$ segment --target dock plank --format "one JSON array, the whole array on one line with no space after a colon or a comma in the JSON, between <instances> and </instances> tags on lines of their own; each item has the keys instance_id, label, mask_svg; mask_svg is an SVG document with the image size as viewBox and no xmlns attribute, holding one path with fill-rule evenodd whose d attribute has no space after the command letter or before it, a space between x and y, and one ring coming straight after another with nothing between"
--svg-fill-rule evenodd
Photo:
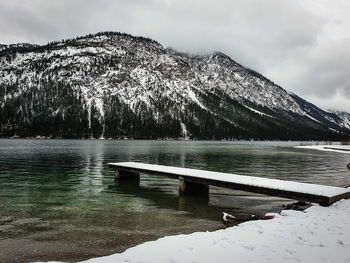
<instances>
[{"instance_id":1,"label":"dock plank","mask_svg":"<svg viewBox=\"0 0 350 263\"><path fill-rule=\"evenodd\" d=\"M191 182L217 186L239 190L293 199L318 203L325 205L328 205L341 199L350 197L350 189L346 188L305 183L250 176L245 176L234 174L195 169L177 167L133 162L121 162L117 163L108 163L108 166L117 170L130 172L161 175L176 179L180 177L185 179L186 181Z\"/></svg>"}]
</instances>

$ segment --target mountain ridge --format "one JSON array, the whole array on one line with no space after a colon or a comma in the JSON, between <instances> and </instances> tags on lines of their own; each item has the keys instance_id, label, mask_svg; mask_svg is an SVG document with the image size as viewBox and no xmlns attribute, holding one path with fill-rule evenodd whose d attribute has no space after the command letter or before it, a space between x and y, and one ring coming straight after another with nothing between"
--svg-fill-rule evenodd
<instances>
[{"instance_id":1,"label":"mountain ridge","mask_svg":"<svg viewBox=\"0 0 350 263\"><path fill-rule=\"evenodd\" d=\"M297 96L289 93L281 87L259 73L243 66L221 52L214 52L208 56L190 55L164 48L160 43L151 39L117 32L103 32L61 41L51 42L46 45L30 45L3 49L0 53L0 137L23 136L40 136L63 138L101 137L150 139L169 138L218 139L339 139L350 134L349 124L335 113L326 112Z\"/></svg>"}]
</instances>

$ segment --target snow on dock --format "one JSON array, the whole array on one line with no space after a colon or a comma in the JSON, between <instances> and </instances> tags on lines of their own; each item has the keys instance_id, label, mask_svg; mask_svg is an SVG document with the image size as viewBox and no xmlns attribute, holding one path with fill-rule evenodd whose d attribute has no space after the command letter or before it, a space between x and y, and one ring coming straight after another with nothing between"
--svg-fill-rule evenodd
<instances>
[{"instance_id":1,"label":"snow on dock","mask_svg":"<svg viewBox=\"0 0 350 263\"><path fill-rule=\"evenodd\" d=\"M193 188L199 188L204 185L205 186L212 185L234 189L293 199L323 204L328 205L341 199L350 197L350 189L338 187L296 182L249 176L245 176L233 174L194 169L176 167L132 162L121 162L119 163L109 163L108 166L116 170L116 179L123 177L136 176L140 173L153 174L179 179L179 188L180 192L185 192Z\"/></svg>"}]
</instances>

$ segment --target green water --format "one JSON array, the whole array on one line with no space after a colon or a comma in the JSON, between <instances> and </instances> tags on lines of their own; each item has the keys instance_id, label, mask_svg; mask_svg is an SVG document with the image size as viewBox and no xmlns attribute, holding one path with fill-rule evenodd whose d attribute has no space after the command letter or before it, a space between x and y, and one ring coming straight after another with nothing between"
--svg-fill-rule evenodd
<instances>
[{"instance_id":1,"label":"green water","mask_svg":"<svg viewBox=\"0 0 350 263\"><path fill-rule=\"evenodd\" d=\"M123 251L127 248L146 241L169 235L219 229L224 227L220 219L220 212L226 211L243 220L252 214L263 216L265 212L279 211L287 200L211 187L209 199L198 197L178 197L177 181L157 176L141 175L141 183L125 182L114 184L113 171L106 166L107 162L134 161L236 173L240 174L340 186L349 184L350 175L345 166L349 161L349 156L344 154L295 149L290 146L299 144L288 142L228 142L140 141L80 140L14 140L2 139L0 145L0 262L24 262L40 260L63 260L74 261Z\"/></svg>"}]
</instances>

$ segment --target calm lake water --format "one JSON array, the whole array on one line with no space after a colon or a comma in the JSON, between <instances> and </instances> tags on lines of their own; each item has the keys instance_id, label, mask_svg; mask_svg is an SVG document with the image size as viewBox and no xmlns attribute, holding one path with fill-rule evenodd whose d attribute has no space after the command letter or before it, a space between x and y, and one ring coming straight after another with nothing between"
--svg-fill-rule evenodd
<instances>
[{"instance_id":1,"label":"calm lake water","mask_svg":"<svg viewBox=\"0 0 350 263\"><path fill-rule=\"evenodd\" d=\"M300 142L215 142L181 141L128 141L100 140L19 140L1 139L0 147L0 262L23 262L43 260L62 260L75 261L123 251L127 248L146 241L169 235L219 229L224 227L221 221L220 212L226 211L243 220L254 214L262 217L267 212L279 211L288 200L211 187L209 199L198 197L178 197L178 181L156 176L142 175L139 186L132 182L121 182L114 184L113 171L106 166L107 162L134 161L235 173L240 174L340 186L350 185L350 172L346 170L346 165L349 161L349 155L292 148Z\"/></svg>"}]
</instances>

